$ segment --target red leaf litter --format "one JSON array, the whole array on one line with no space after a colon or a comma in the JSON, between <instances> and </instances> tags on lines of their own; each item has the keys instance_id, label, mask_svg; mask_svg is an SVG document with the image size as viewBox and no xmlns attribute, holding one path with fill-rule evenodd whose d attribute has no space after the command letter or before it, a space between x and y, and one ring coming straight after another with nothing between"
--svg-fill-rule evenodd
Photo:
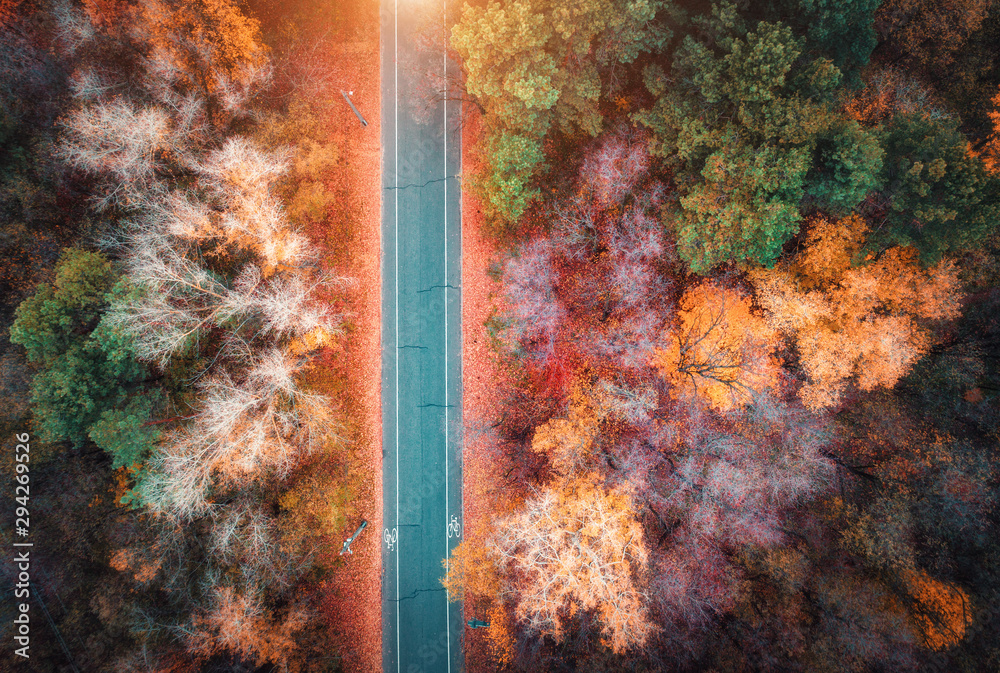
<instances>
[{"instance_id":1,"label":"red leaf litter","mask_svg":"<svg viewBox=\"0 0 1000 673\"><path fill-rule=\"evenodd\" d=\"M485 231L481 204L474 194L465 190L462 199L462 259L463 405L465 440L463 451L463 480L464 540L468 542L484 539L489 533L497 512L503 510L502 489L496 489L500 479L495 441L490 429L499 417L502 392L511 387L511 382L494 360L485 324L491 313L497 284L487 273L496 251ZM463 114L462 177L476 173L478 169L476 151L482 131L482 118L474 106L465 104ZM469 672L496 670L484 629L465 629L466 668ZM487 606L479 602L465 601L465 620L484 619Z\"/></svg>"},{"instance_id":2,"label":"red leaf litter","mask_svg":"<svg viewBox=\"0 0 1000 673\"><path fill-rule=\"evenodd\" d=\"M382 667L381 578L382 484L381 388L381 117L379 11L378 2L351 2L341 7L327 57L338 66L337 86L353 93L351 98L368 123L364 128L344 100L330 106L327 127L340 152L340 164L326 185L339 196L328 219L307 231L323 251L324 265L339 274L355 279L345 307L350 317L343 350L324 361L344 389L335 391L349 427L348 481L353 496L342 538L330 540L320 554L319 564L333 570L315 589L333 650L343 656L343 669L355 673L379 673ZM342 541L352 534L363 518L369 525L350 547L354 554L339 556Z\"/></svg>"}]
</instances>

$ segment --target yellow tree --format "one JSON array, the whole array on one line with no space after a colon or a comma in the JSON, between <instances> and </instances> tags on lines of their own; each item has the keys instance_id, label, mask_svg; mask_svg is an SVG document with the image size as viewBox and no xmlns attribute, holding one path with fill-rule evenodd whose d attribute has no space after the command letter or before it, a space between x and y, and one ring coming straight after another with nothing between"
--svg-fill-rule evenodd
<instances>
[{"instance_id":1,"label":"yellow tree","mask_svg":"<svg viewBox=\"0 0 1000 673\"><path fill-rule=\"evenodd\" d=\"M677 330L667 336L667 347L655 351L652 363L672 385L674 394L697 394L717 409L724 410L744 405L750 401L754 391L775 388L781 365L773 354L777 336L764 319L752 312L749 298L737 291L706 281L686 291L680 302Z\"/></svg>"},{"instance_id":2,"label":"yellow tree","mask_svg":"<svg viewBox=\"0 0 1000 673\"><path fill-rule=\"evenodd\" d=\"M633 504L626 494L608 490L589 479L563 479L542 491L536 498L528 501L520 512L500 520L492 545L502 573L510 581L505 590L516 602L515 614L535 633L561 640L571 619L581 611L592 612L601 624L602 643L617 653L644 644L654 630L647 607L648 597L642 582L648 555L641 525L635 518Z\"/></svg>"},{"instance_id":3,"label":"yellow tree","mask_svg":"<svg viewBox=\"0 0 1000 673\"><path fill-rule=\"evenodd\" d=\"M454 548L450 558L441 562L447 570L442 583L448 591L450 600L457 601L465 601L467 595L479 597L492 598L499 594L500 589L497 563L489 549L481 540L467 538Z\"/></svg>"},{"instance_id":4,"label":"yellow tree","mask_svg":"<svg viewBox=\"0 0 1000 673\"><path fill-rule=\"evenodd\" d=\"M581 473L591 467L591 460L599 448L602 422L612 420L638 424L649 420L649 415L657 403L655 391L648 387L623 387L601 378L594 383L577 381L571 389L567 412L563 416L551 419L536 428L531 445L532 451L548 457L554 470L564 477Z\"/></svg>"},{"instance_id":5,"label":"yellow tree","mask_svg":"<svg viewBox=\"0 0 1000 673\"><path fill-rule=\"evenodd\" d=\"M452 552L449 559L441 561L446 571L442 584L448 591L449 601L471 601L482 600L475 609L483 611L490 626L485 635L488 642L488 650L497 663L504 666L513 662L515 635L514 620L508 603L500 599L501 589L501 578L498 559L488 540L481 537L466 537Z\"/></svg>"},{"instance_id":6,"label":"yellow tree","mask_svg":"<svg viewBox=\"0 0 1000 673\"><path fill-rule=\"evenodd\" d=\"M582 386L576 385L571 391L568 411L564 417L551 419L537 428L532 441L531 448L534 452L545 455L550 459L553 468L562 475L571 475L583 470L596 449L600 423L603 418L602 410L588 394Z\"/></svg>"},{"instance_id":7,"label":"yellow tree","mask_svg":"<svg viewBox=\"0 0 1000 673\"><path fill-rule=\"evenodd\" d=\"M874 259L859 260L868 226L860 217L854 215L838 221L817 217L806 239L804 250L793 260L770 269L756 269L750 275L770 325L790 338L798 349L801 367L808 380L799 393L805 405L815 409L836 405L852 380L864 391L892 387L929 348L932 341L928 321L951 319L959 314L959 282L955 265L947 259L928 271L919 267L916 250L894 246Z\"/></svg>"}]
</instances>

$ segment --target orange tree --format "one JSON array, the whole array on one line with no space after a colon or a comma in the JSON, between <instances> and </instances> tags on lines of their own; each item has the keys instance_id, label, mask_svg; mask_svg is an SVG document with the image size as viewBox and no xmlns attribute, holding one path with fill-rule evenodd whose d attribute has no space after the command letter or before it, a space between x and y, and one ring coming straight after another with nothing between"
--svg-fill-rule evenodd
<instances>
[{"instance_id":1,"label":"orange tree","mask_svg":"<svg viewBox=\"0 0 1000 673\"><path fill-rule=\"evenodd\" d=\"M934 323L959 315L959 287L956 267L947 260L928 270L920 269L914 249L894 247L873 259L861 259L868 224L855 215L838 221L817 217L805 240L804 251L791 261L781 263L773 269L758 269L750 274L771 326L788 336L797 349L801 369L807 380L799 393L805 404L815 409L837 405L851 382L864 391L892 387L930 347L933 341Z\"/></svg>"},{"instance_id":2,"label":"orange tree","mask_svg":"<svg viewBox=\"0 0 1000 673\"><path fill-rule=\"evenodd\" d=\"M780 364L773 354L778 335L762 318L751 311L749 298L735 290L728 289L710 282L705 282L686 290L680 301L677 330L666 337L667 347L656 350L652 363L671 384L675 394L693 393L701 396L715 408L724 410L749 403L755 393L774 388L779 380Z\"/></svg>"}]
</instances>

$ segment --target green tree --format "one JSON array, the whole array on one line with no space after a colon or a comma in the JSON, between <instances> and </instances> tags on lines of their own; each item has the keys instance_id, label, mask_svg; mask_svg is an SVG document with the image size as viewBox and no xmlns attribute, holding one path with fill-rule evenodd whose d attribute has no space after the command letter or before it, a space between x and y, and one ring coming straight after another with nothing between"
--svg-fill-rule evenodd
<instances>
[{"instance_id":1,"label":"green tree","mask_svg":"<svg viewBox=\"0 0 1000 673\"><path fill-rule=\"evenodd\" d=\"M806 192L828 210L837 215L845 215L869 193L880 185L879 173L883 166L884 152L875 135L865 130L854 120L840 119L826 136L818 138L814 163L806 181L807 185Z\"/></svg>"},{"instance_id":2,"label":"green tree","mask_svg":"<svg viewBox=\"0 0 1000 673\"><path fill-rule=\"evenodd\" d=\"M108 356L97 339L87 338L82 343L73 345L36 374L32 386L32 405L40 436L46 441L67 440L78 446L85 442L89 428L108 410L123 402L127 393L126 386L143 378L143 368L132 360L117 362Z\"/></svg>"},{"instance_id":3,"label":"green tree","mask_svg":"<svg viewBox=\"0 0 1000 673\"><path fill-rule=\"evenodd\" d=\"M109 261L101 255L78 249L68 249L63 251L55 270L54 283L40 285L33 296L25 300L15 311L15 322L11 329L11 340L24 346L31 363L49 364L77 342L81 334L88 334L96 327L101 311L106 304L106 297L117 277Z\"/></svg>"},{"instance_id":4,"label":"green tree","mask_svg":"<svg viewBox=\"0 0 1000 673\"><path fill-rule=\"evenodd\" d=\"M147 425L154 409L161 401L159 391L146 395L136 395L118 408L104 410L97 421L90 426L88 434L92 441L110 454L113 460L113 468L130 467L142 462L151 455L161 435L157 427Z\"/></svg>"},{"instance_id":5,"label":"green tree","mask_svg":"<svg viewBox=\"0 0 1000 673\"><path fill-rule=\"evenodd\" d=\"M844 212L854 207L876 183L875 177L881 167L882 153L871 134L835 110L834 97L842 75L829 59L803 57L804 43L787 24L761 22L749 31L732 3L716 4L711 17L699 19L709 38L686 37L675 55L669 79L657 64L645 70L646 87L657 98L652 107L635 115L635 119L653 131L652 151L673 166L681 193L681 212L670 214L677 231L680 255L696 273L705 273L722 262L747 260L772 265L784 243L798 231L804 198L812 205Z\"/></svg>"},{"instance_id":6,"label":"green tree","mask_svg":"<svg viewBox=\"0 0 1000 673\"><path fill-rule=\"evenodd\" d=\"M516 0L501 3L493 0L485 7L464 6L461 21L452 29L451 44L463 59L467 90L484 108L493 143L502 151L524 153L516 162L511 155L488 166L488 173L498 172L499 177L487 176L484 181L488 188L495 181L501 188L496 192L486 191L494 216L515 221L538 193L528 186L532 175L543 163L540 141L553 126L564 132L580 130L595 136L601 129L603 119L597 106L602 92L602 76L616 67L633 62L641 52L655 52L664 48L672 32L655 17L670 6L667 0L586 0L568 3L557 0Z\"/></svg>"},{"instance_id":7,"label":"green tree","mask_svg":"<svg viewBox=\"0 0 1000 673\"><path fill-rule=\"evenodd\" d=\"M539 189L531 184L544 159L540 140L528 136L502 131L486 140L486 157L487 169L483 174L480 189L489 213L502 222L516 222L534 199L540 195Z\"/></svg>"},{"instance_id":8,"label":"green tree","mask_svg":"<svg viewBox=\"0 0 1000 673\"><path fill-rule=\"evenodd\" d=\"M806 40L805 45L811 53L830 58L835 66L844 74L846 83L853 86L860 83L859 72L869 61L878 41L875 29L875 13L883 0L776 0L770 4L762 18L773 21L782 20L790 24Z\"/></svg>"},{"instance_id":9,"label":"green tree","mask_svg":"<svg viewBox=\"0 0 1000 673\"><path fill-rule=\"evenodd\" d=\"M926 263L935 263L942 255L968 249L983 241L993 230L999 214L1000 182L986 172L981 160L968 152L968 139L959 131L957 121L948 119L931 119L921 115L899 115L884 128L882 142L886 155L880 180L884 185L886 227L876 232L870 241L882 247L894 245L911 245L917 248Z\"/></svg>"},{"instance_id":10,"label":"green tree","mask_svg":"<svg viewBox=\"0 0 1000 673\"><path fill-rule=\"evenodd\" d=\"M18 307L11 331L11 341L25 346L29 361L39 366L32 383L32 406L40 437L45 441L69 441L79 447L89 436L113 455L115 466L130 465L151 447L156 432L143 426L151 412L151 398L131 398L146 375L146 369L134 359L129 342L100 317L110 298L124 290L115 284L117 276L109 261L101 255L78 249L67 249L59 259L53 284L44 284Z\"/></svg>"},{"instance_id":11,"label":"green tree","mask_svg":"<svg viewBox=\"0 0 1000 673\"><path fill-rule=\"evenodd\" d=\"M773 264L783 243L798 231L800 216L797 205L803 196L803 182L808 169L808 152L802 148L785 148L769 145L756 148L743 146L735 142L721 147L707 159L701 174L703 181L696 182L680 200L684 212L678 219L678 252L696 273L706 273L715 265L733 259L747 259L766 264Z\"/></svg>"}]
</instances>

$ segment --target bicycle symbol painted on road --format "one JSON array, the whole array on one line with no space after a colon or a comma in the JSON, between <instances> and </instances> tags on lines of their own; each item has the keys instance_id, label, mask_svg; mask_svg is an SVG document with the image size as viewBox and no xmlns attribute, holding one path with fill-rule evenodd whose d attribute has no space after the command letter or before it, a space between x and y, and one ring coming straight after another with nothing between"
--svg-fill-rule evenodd
<instances>
[{"instance_id":1,"label":"bicycle symbol painted on road","mask_svg":"<svg viewBox=\"0 0 1000 673\"><path fill-rule=\"evenodd\" d=\"M398 538L397 534L397 530L395 527L390 531L388 528L384 529L383 538L384 541L387 546L387 550L391 552L393 551Z\"/></svg>"},{"instance_id":2,"label":"bicycle symbol painted on road","mask_svg":"<svg viewBox=\"0 0 1000 673\"><path fill-rule=\"evenodd\" d=\"M447 527L448 533L448 539L452 538L453 536L457 538L461 537L461 525L456 515L452 515L451 520Z\"/></svg>"}]
</instances>

